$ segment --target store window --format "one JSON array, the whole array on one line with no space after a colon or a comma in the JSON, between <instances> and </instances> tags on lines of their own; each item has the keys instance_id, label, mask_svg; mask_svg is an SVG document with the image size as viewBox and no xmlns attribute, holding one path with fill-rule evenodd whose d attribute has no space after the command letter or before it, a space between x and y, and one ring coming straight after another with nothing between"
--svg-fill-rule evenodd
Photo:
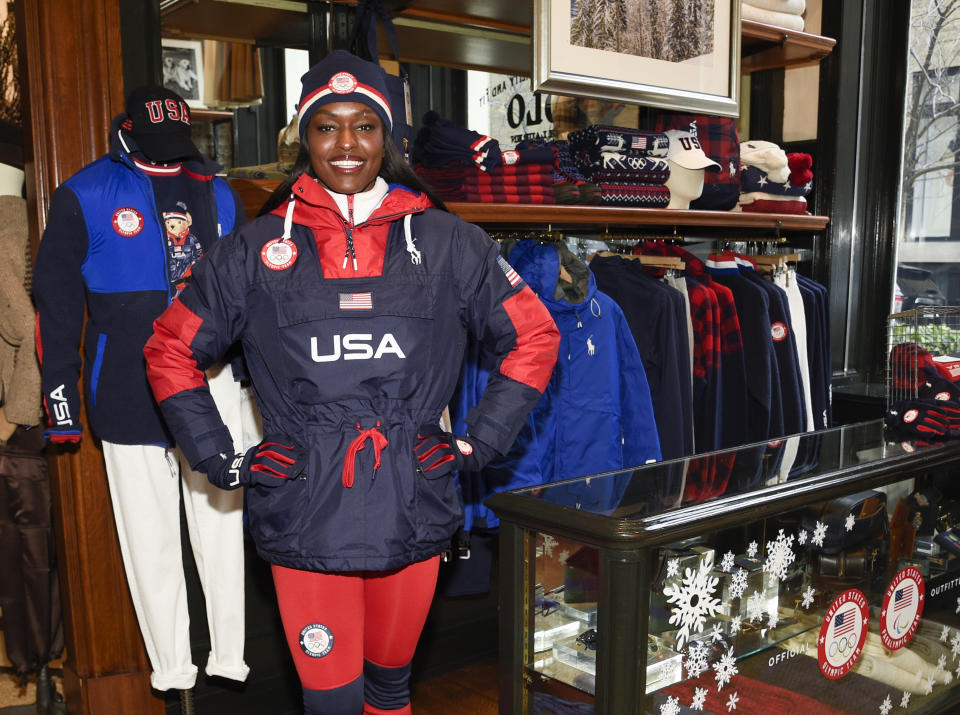
<instances>
[{"instance_id":1,"label":"store window","mask_svg":"<svg viewBox=\"0 0 960 715\"><path fill-rule=\"evenodd\" d=\"M905 102L901 217L893 311L905 310L920 306L960 305L960 172L960 13L960 2L939 2L935 0L912 0L907 83Z\"/></svg>"}]
</instances>

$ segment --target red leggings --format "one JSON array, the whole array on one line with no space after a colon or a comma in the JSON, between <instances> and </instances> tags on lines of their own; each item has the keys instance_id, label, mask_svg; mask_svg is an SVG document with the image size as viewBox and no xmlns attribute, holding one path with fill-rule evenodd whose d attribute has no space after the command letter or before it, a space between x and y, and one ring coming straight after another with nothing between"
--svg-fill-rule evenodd
<instances>
[{"instance_id":1,"label":"red leggings","mask_svg":"<svg viewBox=\"0 0 960 715\"><path fill-rule=\"evenodd\" d=\"M395 570L379 572L324 573L291 569L273 565L272 570L284 631L302 686L312 690L327 690L340 687L358 678L363 672L364 660L389 668L406 666L412 659L433 598L438 574L439 556ZM329 648L328 652L318 658L307 654L311 647L310 638L319 645L311 648L315 655ZM301 646L302 632L308 645Z\"/></svg>"}]
</instances>

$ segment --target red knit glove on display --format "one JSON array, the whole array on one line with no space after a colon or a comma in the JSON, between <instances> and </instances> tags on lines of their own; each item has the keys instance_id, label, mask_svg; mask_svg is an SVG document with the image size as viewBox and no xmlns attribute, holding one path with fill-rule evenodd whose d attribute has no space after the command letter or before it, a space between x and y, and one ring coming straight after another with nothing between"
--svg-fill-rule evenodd
<instances>
[{"instance_id":1,"label":"red knit glove on display","mask_svg":"<svg viewBox=\"0 0 960 715\"><path fill-rule=\"evenodd\" d=\"M960 436L960 403L928 399L903 400L892 408L886 418L886 424L904 434L908 434L923 438L939 437L944 438Z\"/></svg>"}]
</instances>

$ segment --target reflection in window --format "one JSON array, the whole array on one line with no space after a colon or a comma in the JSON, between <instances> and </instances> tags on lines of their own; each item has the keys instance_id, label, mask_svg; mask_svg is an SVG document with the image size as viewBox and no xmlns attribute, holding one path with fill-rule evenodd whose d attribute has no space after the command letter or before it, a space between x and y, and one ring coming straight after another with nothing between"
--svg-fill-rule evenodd
<instances>
[{"instance_id":1,"label":"reflection in window","mask_svg":"<svg viewBox=\"0 0 960 715\"><path fill-rule=\"evenodd\" d=\"M929 0L912 0L908 76L905 104L902 205L901 218L902 232L898 249L897 277L893 309L904 310L926 305L960 304L960 211L954 209L960 199L958 193L957 170L960 165L960 39L960 1L936 2Z\"/></svg>"}]
</instances>

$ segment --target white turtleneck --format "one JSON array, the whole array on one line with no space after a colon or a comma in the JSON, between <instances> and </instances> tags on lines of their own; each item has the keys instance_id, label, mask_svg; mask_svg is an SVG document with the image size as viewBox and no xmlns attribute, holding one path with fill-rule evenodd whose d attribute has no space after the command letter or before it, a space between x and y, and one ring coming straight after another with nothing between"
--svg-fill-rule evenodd
<instances>
[{"instance_id":1,"label":"white turtleneck","mask_svg":"<svg viewBox=\"0 0 960 715\"><path fill-rule=\"evenodd\" d=\"M356 226L367 220L382 203L389 191L388 184L382 177L378 176L372 188L367 191L350 195L337 193L324 186L325 190L329 193L336 203L344 219ZM352 218L350 210L350 197L352 197Z\"/></svg>"}]
</instances>

